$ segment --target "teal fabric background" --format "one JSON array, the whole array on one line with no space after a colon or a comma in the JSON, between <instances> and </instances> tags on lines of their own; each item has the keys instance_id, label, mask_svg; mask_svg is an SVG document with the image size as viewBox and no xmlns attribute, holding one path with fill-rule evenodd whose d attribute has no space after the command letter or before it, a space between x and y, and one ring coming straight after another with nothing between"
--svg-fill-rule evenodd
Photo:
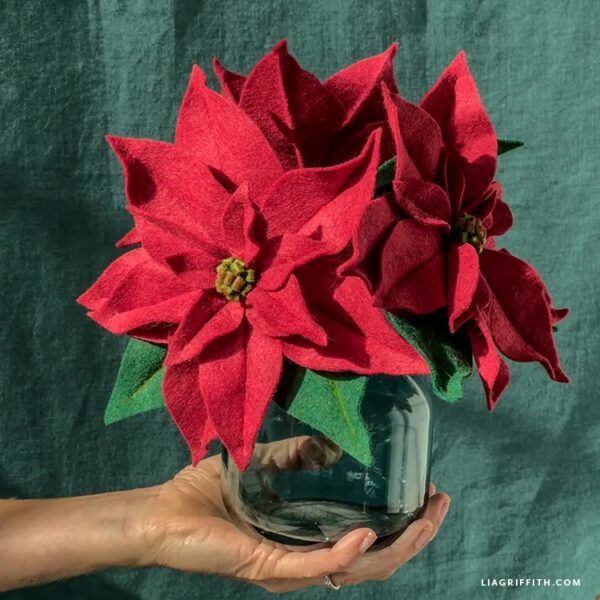
<instances>
[{"instance_id":1,"label":"teal fabric background","mask_svg":"<svg viewBox=\"0 0 600 600\"><path fill-rule=\"evenodd\" d=\"M0 497L45 497L89 493L147 485L163 481L187 463L187 451L165 412L157 411L105 428L101 420L125 341L109 335L88 320L74 300L119 252L112 245L128 228L119 167L103 138L106 133L171 140L179 105L193 62L208 70L215 55L231 68L245 71L282 36L303 65L324 77L353 60L384 50L394 39L402 42L395 66L402 92L417 100L460 48L464 48L499 135L526 140L526 147L501 158L500 176L517 225L504 241L511 251L533 263L543 275L556 302L573 310L556 335L565 367L574 381L569 387L551 383L538 365L513 365L513 383L493 414L488 414L477 377L470 379L464 403L452 407L437 401L432 479L454 499L448 518L435 543L388 581L343 590L345 598L425 598L588 599L600 593L600 503L598 374L600 298L600 213L598 209L599 111L599 42L600 4L594 0L452 0L260 0L127 0L19 1L0 3ZM9 598L113 599L266 598L268 593L235 582L156 569L106 572L5 595ZM489 578L581 578L580 588L484 588L479 580ZM296 592L298 598L326 598L325 589Z\"/></svg>"}]
</instances>

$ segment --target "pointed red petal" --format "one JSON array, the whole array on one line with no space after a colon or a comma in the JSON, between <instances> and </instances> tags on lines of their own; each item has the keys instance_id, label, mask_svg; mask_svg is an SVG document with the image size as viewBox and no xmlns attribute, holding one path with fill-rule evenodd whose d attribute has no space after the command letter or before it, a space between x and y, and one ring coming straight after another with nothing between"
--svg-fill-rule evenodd
<instances>
[{"instance_id":1,"label":"pointed red petal","mask_svg":"<svg viewBox=\"0 0 600 600\"><path fill-rule=\"evenodd\" d=\"M139 235L134 226L134 228L127 233L115 243L115 247L121 248L136 244L141 243L141 239Z\"/></svg>"},{"instance_id":2,"label":"pointed red petal","mask_svg":"<svg viewBox=\"0 0 600 600\"><path fill-rule=\"evenodd\" d=\"M80 303L91 309L89 316L109 331L116 334L127 334L138 328L161 326L178 323L199 294L198 290L193 288L175 276L169 269L158 264L151 260L143 249L136 249L117 259L109 266L90 289L77 299Z\"/></svg>"},{"instance_id":3,"label":"pointed red petal","mask_svg":"<svg viewBox=\"0 0 600 600\"><path fill-rule=\"evenodd\" d=\"M493 410L499 398L510 382L510 372L507 366L497 351L489 329L483 318L479 317L475 320L471 321L468 327L469 338L479 374L485 389L488 409Z\"/></svg>"},{"instance_id":4,"label":"pointed red petal","mask_svg":"<svg viewBox=\"0 0 600 600\"><path fill-rule=\"evenodd\" d=\"M438 124L427 112L418 106L411 103L398 94L392 95L386 85L382 83L382 91L388 122L396 147L397 160L396 165L396 180L419 177L430 182L435 181L438 174L441 159L444 146L441 132Z\"/></svg>"},{"instance_id":5,"label":"pointed red petal","mask_svg":"<svg viewBox=\"0 0 600 600\"><path fill-rule=\"evenodd\" d=\"M392 204L387 195L383 195L368 203L363 213L358 226L353 236L352 245L353 255L339 268L339 276L354 275L361 277L371 292L377 287L379 280L379 253L383 242L398 219Z\"/></svg>"},{"instance_id":6,"label":"pointed red petal","mask_svg":"<svg viewBox=\"0 0 600 600\"><path fill-rule=\"evenodd\" d=\"M189 447L193 464L197 463L206 453L208 445L215 436L214 430L210 422L199 387L198 374L198 361L193 361L167 367L163 383L163 391L166 405L173 419Z\"/></svg>"},{"instance_id":7,"label":"pointed red petal","mask_svg":"<svg viewBox=\"0 0 600 600\"><path fill-rule=\"evenodd\" d=\"M398 44L394 43L385 52L356 62L336 73L324 82L324 86L340 103L344 107L345 115L343 123L344 127L361 128L365 123L384 120L384 112L381 104L380 85L383 80L392 92L397 92L394 76L393 60L397 50Z\"/></svg>"},{"instance_id":8,"label":"pointed red petal","mask_svg":"<svg viewBox=\"0 0 600 600\"><path fill-rule=\"evenodd\" d=\"M315 166L324 164L333 140L341 125L344 111L332 95L328 92L315 75L303 69L288 52L286 40L282 40L256 64L246 79L240 98L240 106L258 125L276 153L285 169L291 169L300 166Z\"/></svg>"},{"instance_id":9,"label":"pointed red petal","mask_svg":"<svg viewBox=\"0 0 600 600\"><path fill-rule=\"evenodd\" d=\"M386 295L376 296L375 304L388 310L418 315L427 314L437 310L445 306L447 302L446 289L446 268L444 252L440 252L410 272L391 289Z\"/></svg>"},{"instance_id":10,"label":"pointed red petal","mask_svg":"<svg viewBox=\"0 0 600 600\"><path fill-rule=\"evenodd\" d=\"M451 209L449 200L445 191L436 184L417 179L408 179L393 182L394 198L399 207L417 222L425 226L438 227L448 232L450 231Z\"/></svg>"},{"instance_id":11,"label":"pointed red petal","mask_svg":"<svg viewBox=\"0 0 600 600\"><path fill-rule=\"evenodd\" d=\"M232 457L239 469L244 470L250 461L256 436L262 422L267 406L273 395L281 373L282 361L281 342L262 334L245 321L236 330L208 348L204 354L199 369L200 390L205 401L209 416L220 439Z\"/></svg>"},{"instance_id":12,"label":"pointed red petal","mask_svg":"<svg viewBox=\"0 0 600 600\"><path fill-rule=\"evenodd\" d=\"M269 240L263 244L258 259L257 267L260 274L260 287L265 290L277 290L284 286L292 272L303 265L323 256L335 254L339 251L336 247L323 241L296 234L286 234L286 235Z\"/></svg>"},{"instance_id":13,"label":"pointed red petal","mask_svg":"<svg viewBox=\"0 0 600 600\"><path fill-rule=\"evenodd\" d=\"M215 58L213 60L213 70L219 81L221 86L221 95L237 104L239 101L243 85L246 79L245 76L229 70L223 66L221 62Z\"/></svg>"},{"instance_id":14,"label":"pointed red petal","mask_svg":"<svg viewBox=\"0 0 600 600\"><path fill-rule=\"evenodd\" d=\"M200 161L223 172L232 181L238 185L247 180L252 197L259 194L284 172L276 156L256 124L237 106L207 87L204 74L196 65L192 71L188 88L181 107L176 128L176 144L195 154Z\"/></svg>"},{"instance_id":15,"label":"pointed red petal","mask_svg":"<svg viewBox=\"0 0 600 600\"><path fill-rule=\"evenodd\" d=\"M448 305L449 327L452 333L456 332L465 322L473 317L478 307L474 305L475 293L480 280L479 257L474 247L466 243L461 244L451 243L448 252Z\"/></svg>"},{"instance_id":16,"label":"pointed red petal","mask_svg":"<svg viewBox=\"0 0 600 600\"><path fill-rule=\"evenodd\" d=\"M484 108L475 83L467 65L465 54L460 52L421 101L420 106L430 114L439 123L446 144L455 150L459 156L461 168L465 174L467 198L478 198L485 190L495 174L497 158L497 139L491 122Z\"/></svg>"},{"instance_id":17,"label":"pointed red petal","mask_svg":"<svg viewBox=\"0 0 600 600\"><path fill-rule=\"evenodd\" d=\"M327 341L327 336L324 330L315 322L306 305L297 278L291 275L284 287L276 291L266 291L259 286L250 293L247 298L247 317L251 324L267 336L279 338L297 335L317 345L325 345Z\"/></svg>"},{"instance_id":18,"label":"pointed red petal","mask_svg":"<svg viewBox=\"0 0 600 600\"><path fill-rule=\"evenodd\" d=\"M417 268L427 263L441 252L442 246L442 235L440 229L423 226L410 219L403 219L397 222L382 248L380 263L380 281L375 295L381 305L386 307L385 298L401 281Z\"/></svg>"},{"instance_id":19,"label":"pointed red petal","mask_svg":"<svg viewBox=\"0 0 600 600\"><path fill-rule=\"evenodd\" d=\"M220 237L222 207L227 202L229 195L206 166L193 155L185 152L171 144L148 140L107 136L110 145L119 158L123 168L129 209L137 222L142 219L158 224L176 236L187 247L201 246L206 248L222 245ZM147 239L142 228L138 226L138 233L143 245L148 246L151 241Z\"/></svg>"},{"instance_id":20,"label":"pointed red petal","mask_svg":"<svg viewBox=\"0 0 600 600\"><path fill-rule=\"evenodd\" d=\"M429 372L427 366L417 352L395 332L385 318L382 311L372 306L372 299L365 284L358 278L336 278L335 273L340 261L333 259L325 259L303 267L299 277L311 313L317 316L319 322L325 329L329 338L327 346L321 347L298 340L284 342L284 353L291 360L310 369L330 371L350 371L362 374L423 374Z\"/></svg>"},{"instance_id":21,"label":"pointed red petal","mask_svg":"<svg viewBox=\"0 0 600 600\"><path fill-rule=\"evenodd\" d=\"M169 340L169 352L167 358L167 364L176 364L198 357L209 344L234 331L244 319L244 309L239 302L226 301L223 296L212 291L203 293L196 303L187 311L180 325Z\"/></svg>"},{"instance_id":22,"label":"pointed red petal","mask_svg":"<svg viewBox=\"0 0 600 600\"><path fill-rule=\"evenodd\" d=\"M242 183L232 196L224 209L222 222L223 234L227 249L232 255L242 259L248 265L252 264L258 253L259 248L254 238L253 229L256 216L256 211L249 198L247 183Z\"/></svg>"},{"instance_id":23,"label":"pointed red petal","mask_svg":"<svg viewBox=\"0 0 600 600\"><path fill-rule=\"evenodd\" d=\"M556 381L567 383L569 379L562 370L552 334L552 327L555 318L548 300L548 295L545 285L537 272L527 263L505 251L484 250L480 258L481 269L492 292L488 321L495 343L501 352L512 360L523 362L536 361L543 365L552 379Z\"/></svg>"},{"instance_id":24,"label":"pointed red petal","mask_svg":"<svg viewBox=\"0 0 600 600\"><path fill-rule=\"evenodd\" d=\"M318 235L322 240L335 244L340 250L349 242L362 211L372 198L379 161L379 146L382 132L378 130L371 135L360 155L344 163L330 167L295 170L284 174L274 185L261 208L266 224L266 236L272 238L289 233L299 233L308 237Z\"/></svg>"}]
</instances>

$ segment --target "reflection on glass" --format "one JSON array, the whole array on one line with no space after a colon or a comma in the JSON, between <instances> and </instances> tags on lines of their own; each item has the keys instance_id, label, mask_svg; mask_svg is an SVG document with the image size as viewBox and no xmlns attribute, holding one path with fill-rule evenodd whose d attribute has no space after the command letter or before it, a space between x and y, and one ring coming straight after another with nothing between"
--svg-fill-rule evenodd
<instances>
[{"instance_id":1,"label":"reflection on glass","mask_svg":"<svg viewBox=\"0 0 600 600\"><path fill-rule=\"evenodd\" d=\"M252 461L246 471L240 472L224 450L223 459L225 495L232 509L269 539L288 544L297 545L334 542L349 531L358 527L370 527L377 533L379 547L394 540L422 511L426 503L429 478L431 427L431 414L427 396L418 378L379 376L370 378L360 410L368 429L374 461L370 467L366 467L344 452L316 430L292 417L276 401L271 403L259 434Z\"/></svg>"}]
</instances>

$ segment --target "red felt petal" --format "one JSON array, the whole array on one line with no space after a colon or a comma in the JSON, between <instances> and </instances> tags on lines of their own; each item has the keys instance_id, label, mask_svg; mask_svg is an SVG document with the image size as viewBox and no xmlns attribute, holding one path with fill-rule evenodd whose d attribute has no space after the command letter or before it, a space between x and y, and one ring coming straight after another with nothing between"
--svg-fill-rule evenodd
<instances>
[{"instance_id":1,"label":"red felt petal","mask_svg":"<svg viewBox=\"0 0 600 600\"><path fill-rule=\"evenodd\" d=\"M356 275L362 278L370 291L374 290L379 280L379 253L384 239L398 219L392 203L386 194L368 203L364 211L358 226L354 234L352 242L353 254L339 269L339 275Z\"/></svg>"},{"instance_id":2,"label":"red felt petal","mask_svg":"<svg viewBox=\"0 0 600 600\"><path fill-rule=\"evenodd\" d=\"M469 70L464 52L460 52L421 101L420 106L430 114L439 123L446 144L458 154L461 167L465 175L467 198L476 198L483 193L494 176L497 159L497 140L493 126L484 108L474 80Z\"/></svg>"},{"instance_id":3,"label":"red felt petal","mask_svg":"<svg viewBox=\"0 0 600 600\"><path fill-rule=\"evenodd\" d=\"M121 248L136 244L141 243L141 239L138 231L134 228L127 233L115 243L115 247Z\"/></svg>"},{"instance_id":4,"label":"red felt petal","mask_svg":"<svg viewBox=\"0 0 600 600\"><path fill-rule=\"evenodd\" d=\"M221 62L215 58L213 60L213 70L219 81L221 86L221 95L237 104L239 101L243 85L246 79L245 76L229 70L223 66Z\"/></svg>"},{"instance_id":5,"label":"red felt petal","mask_svg":"<svg viewBox=\"0 0 600 600\"><path fill-rule=\"evenodd\" d=\"M282 174L282 167L273 151L256 124L236 105L207 87L204 74L198 67L194 66L187 91L180 110L176 131L176 143L194 153L200 161L222 172L237 185L247 180L251 196L258 194Z\"/></svg>"},{"instance_id":6,"label":"red felt petal","mask_svg":"<svg viewBox=\"0 0 600 600\"><path fill-rule=\"evenodd\" d=\"M350 371L362 374L421 374L428 373L428 367L416 351L394 331L385 318L382 311L372 306L372 299L365 284L358 278L336 278L335 273L340 263L334 259L326 259L306 266L298 274L311 313L315 314L327 333L329 338L327 346L321 347L298 340L284 341L284 352L289 359L307 368L329 371Z\"/></svg>"},{"instance_id":7,"label":"red felt petal","mask_svg":"<svg viewBox=\"0 0 600 600\"><path fill-rule=\"evenodd\" d=\"M258 125L278 156L284 168L291 169L300 166L315 166L324 164L335 135L341 125L343 117L343 110L335 98L328 92L315 75L303 69L288 52L286 40L282 40L256 64L245 81L240 100L240 106Z\"/></svg>"},{"instance_id":8,"label":"red felt petal","mask_svg":"<svg viewBox=\"0 0 600 600\"><path fill-rule=\"evenodd\" d=\"M465 191L465 178L461 169L457 158L447 153L446 152L443 161L442 180L450 202L452 214L452 220L455 221L464 213L463 206Z\"/></svg>"},{"instance_id":9,"label":"red felt petal","mask_svg":"<svg viewBox=\"0 0 600 600\"><path fill-rule=\"evenodd\" d=\"M193 154L186 152L172 144L148 140L107 136L110 145L119 158L123 168L129 209L136 219L136 226L140 218L156 223L177 237L187 246L201 246L207 248L222 245L220 237L220 217L224 206L228 199L228 194L209 169ZM144 231L138 227L138 233L143 245L148 246Z\"/></svg>"},{"instance_id":10,"label":"red felt petal","mask_svg":"<svg viewBox=\"0 0 600 600\"><path fill-rule=\"evenodd\" d=\"M254 207L249 198L247 184L243 183L232 196L225 208L223 214L223 236L229 252L234 256L242 259L249 266L257 256L259 248L254 238L253 229L256 213Z\"/></svg>"},{"instance_id":11,"label":"red felt petal","mask_svg":"<svg viewBox=\"0 0 600 600\"><path fill-rule=\"evenodd\" d=\"M451 210L449 199L445 191L437 185L420 179L408 179L393 182L394 197L399 207L420 224L433 227L439 227L448 232L450 228Z\"/></svg>"},{"instance_id":12,"label":"red felt petal","mask_svg":"<svg viewBox=\"0 0 600 600\"><path fill-rule=\"evenodd\" d=\"M143 249L136 249L127 254L135 253L135 257L121 257L108 267L91 289L81 296L78 301L92 310L89 316L109 331L116 334L126 334L141 327L145 328L178 323L189 307L198 298L199 292L178 278L167 268L152 261Z\"/></svg>"},{"instance_id":13,"label":"red felt petal","mask_svg":"<svg viewBox=\"0 0 600 600\"><path fill-rule=\"evenodd\" d=\"M476 362L479 374L485 389L488 409L492 411L499 398L510 382L510 372L507 366L497 351L489 329L483 318L478 318L470 323L467 329L473 354Z\"/></svg>"},{"instance_id":14,"label":"red felt petal","mask_svg":"<svg viewBox=\"0 0 600 600\"><path fill-rule=\"evenodd\" d=\"M378 130L372 134L360 155L344 163L331 167L304 169L291 171L283 175L272 188L261 209L266 225L266 236L272 238L289 233L300 233L309 237L319 236L322 240L337 247L339 252L349 242L363 210L372 198L379 161L379 146L382 132Z\"/></svg>"},{"instance_id":15,"label":"red felt petal","mask_svg":"<svg viewBox=\"0 0 600 600\"><path fill-rule=\"evenodd\" d=\"M396 163L396 179L402 179L419 175L427 181L434 181L437 177L443 150L443 143L442 134L436 121L425 111L418 106L411 103L398 94L392 95L385 84L382 84L383 98L389 125L397 148L396 155L401 158Z\"/></svg>"},{"instance_id":16,"label":"red felt petal","mask_svg":"<svg viewBox=\"0 0 600 600\"><path fill-rule=\"evenodd\" d=\"M512 360L524 362L535 361L540 362L553 380L567 383L569 379L562 370L552 334L552 326L555 318L548 300L547 290L539 274L527 263L505 251L484 250L480 258L481 269L492 292L488 321L495 343L501 352Z\"/></svg>"},{"instance_id":17,"label":"red felt petal","mask_svg":"<svg viewBox=\"0 0 600 600\"><path fill-rule=\"evenodd\" d=\"M319 239L313 239L302 235L288 234L283 236L269 240L263 244L258 259L257 268L260 274L260 287L265 290L278 290L287 282L288 278L293 271L305 264L323 256L337 254L337 248Z\"/></svg>"},{"instance_id":18,"label":"red felt petal","mask_svg":"<svg viewBox=\"0 0 600 600\"><path fill-rule=\"evenodd\" d=\"M477 308L474 304L475 293L480 280L479 259L478 253L472 245L465 243L461 244L453 243L449 246L447 263L448 267L447 273L448 277L448 310L450 331L454 333L468 320L473 317Z\"/></svg>"},{"instance_id":19,"label":"red felt petal","mask_svg":"<svg viewBox=\"0 0 600 600\"><path fill-rule=\"evenodd\" d=\"M193 464L197 463L206 454L209 444L216 435L209 419L199 387L198 374L198 361L191 361L167 367L163 383L163 391L166 405L173 419L189 447Z\"/></svg>"},{"instance_id":20,"label":"red felt petal","mask_svg":"<svg viewBox=\"0 0 600 600\"><path fill-rule=\"evenodd\" d=\"M447 303L446 286L446 268L444 252L440 252L436 255L410 272L384 295L377 295L375 304L387 310L418 315L427 314L444 307Z\"/></svg>"},{"instance_id":21,"label":"red felt petal","mask_svg":"<svg viewBox=\"0 0 600 600\"><path fill-rule=\"evenodd\" d=\"M488 235L503 235L512 227L513 221L513 217L510 208L502 198L501 187L500 189L500 193L496 192L498 195L489 217L489 223L484 223L484 225L487 229Z\"/></svg>"},{"instance_id":22,"label":"red felt petal","mask_svg":"<svg viewBox=\"0 0 600 600\"><path fill-rule=\"evenodd\" d=\"M211 345L205 352L199 368L200 389L205 401L209 416L220 439L232 457L239 469L244 470L250 461L256 436L268 404L274 393L281 374L282 360L281 342L264 335L245 321L237 329L217 343Z\"/></svg>"},{"instance_id":23,"label":"red felt petal","mask_svg":"<svg viewBox=\"0 0 600 600\"><path fill-rule=\"evenodd\" d=\"M398 221L385 243L381 252L380 267L380 282L376 291L376 297L381 301L410 273L439 254L442 244L442 235L439 229L423 226L409 218Z\"/></svg>"},{"instance_id":24,"label":"red felt petal","mask_svg":"<svg viewBox=\"0 0 600 600\"><path fill-rule=\"evenodd\" d=\"M238 302L226 301L223 296L214 292L205 292L194 305L190 307L176 331L169 341L169 352L167 358L167 364L176 364L198 357L210 343L223 337L235 330L244 319L244 307Z\"/></svg>"},{"instance_id":25,"label":"red felt petal","mask_svg":"<svg viewBox=\"0 0 600 600\"><path fill-rule=\"evenodd\" d=\"M343 123L344 127L359 127L368 122L381 120L383 116L383 108L381 104L380 87L381 81L385 82L390 90L397 92L394 76L393 60L397 50L398 44L394 43L383 53L356 62L336 73L324 82L324 86L340 103L344 108L345 114Z\"/></svg>"},{"instance_id":26,"label":"red felt petal","mask_svg":"<svg viewBox=\"0 0 600 600\"><path fill-rule=\"evenodd\" d=\"M276 291L266 291L259 286L250 293L247 298L247 316L250 323L263 333L271 337L281 338L298 335L315 344L322 345L327 344L327 336L324 330L315 322L306 305L297 278L291 275L284 287Z\"/></svg>"}]
</instances>

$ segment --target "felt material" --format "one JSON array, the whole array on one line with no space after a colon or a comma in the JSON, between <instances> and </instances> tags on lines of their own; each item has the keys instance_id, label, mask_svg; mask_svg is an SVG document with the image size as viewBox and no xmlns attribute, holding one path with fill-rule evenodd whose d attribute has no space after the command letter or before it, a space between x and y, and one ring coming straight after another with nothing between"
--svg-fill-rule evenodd
<instances>
[{"instance_id":1,"label":"felt material","mask_svg":"<svg viewBox=\"0 0 600 600\"><path fill-rule=\"evenodd\" d=\"M402 314L423 315L447 306L450 331L455 332L461 327L468 327L477 343L473 350L478 363L483 369L482 378L489 408L493 407L508 383L507 368L501 359L478 357L477 352L492 354L489 348L493 340L504 355L540 362L554 381L569 381L560 367L552 336L552 303L538 274L520 267L509 276L501 258L496 260L495 239L485 240L508 232L513 222L511 210L504 202L502 186L494 179L499 144L467 65L465 55L461 51L418 105L412 105L382 85L383 102L395 147L396 158L392 192L398 208L395 226L372 227L372 214L366 212L354 238L353 256L342 266L341 272L372 278L376 306ZM457 237L466 217L483 225L482 238L476 242L484 248L480 259L471 249L458 246L474 242ZM503 298L511 317L501 308L495 294ZM489 289L488 276L495 282L495 290ZM365 269L379 260L379 269ZM532 347L524 338L535 341Z\"/></svg>"},{"instance_id":2,"label":"felt material","mask_svg":"<svg viewBox=\"0 0 600 600\"><path fill-rule=\"evenodd\" d=\"M284 167L289 169L301 166L316 166L325 164L331 151L331 147L340 128L344 115L341 106L315 75L303 69L289 53L286 40L282 40L256 64L246 78L240 96L239 105L259 126Z\"/></svg>"},{"instance_id":3,"label":"felt material","mask_svg":"<svg viewBox=\"0 0 600 600\"><path fill-rule=\"evenodd\" d=\"M263 334L245 320L229 335L208 347L199 365L199 385L209 417L222 442L234 459L239 469L245 469L251 458L256 435L262 421L268 403L273 395L280 376L283 356L280 341Z\"/></svg>"},{"instance_id":4,"label":"felt material","mask_svg":"<svg viewBox=\"0 0 600 600\"><path fill-rule=\"evenodd\" d=\"M288 50L287 42L284 38L263 56L246 76L228 70L216 58L213 62L214 71L221 84L221 94L241 107L261 129L284 168L291 169L300 166L320 166L338 164L356 156L362 149L366 141L375 130L385 125L379 85L386 84L389 89L397 93L393 70L393 61L397 48L396 42L385 52L356 62L331 76L322 84L314 74L301 67ZM391 145L387 131L383 131L382 156L388 159L391 155Z\"/></svg>"},{"instance_id":5,"label":"felt material","mask_svg":"<svg viewBox=\"0 0 600 600\"><path fill-rule=\"evenodd\" d=\"M164 407L164 400L162 392L162 386L164 375L164 370L162 366L166 351L166 347L150 344L133 339L129 343L123 355L114 387L107 406L104 417L104 423L108 425L137 414Z\"/></svg>"},{"instance_id":6,"label":"felt material","mask_svg":"<svg viewBox=\"0 0 600 600\"><path fill-rule=\"evenodd\" d=\"M267 224L265 234L267 238L272 238L288 233L300 233L308 237L314 236L317 231L328 240L339 238L338 244L342 249L350 239L361 212L370 201L372 197L379 160L379 149L381 134L378 130L372 134L360 155L342 164L330 167L300 169L285 173L274 185L261 208L261 213Z\"/></svg>"},{"instance_id":7,"label":"felt material","mask_svg":"<svg viewBox=\"0 0 600 600\"><path fill-rule=\"evenodd\" d=\"M257 195L281 174L282 168L278 159L259 129L241 109L206 86L205 74L196 65L192 71L188 87L179 112L176 131L176 144L195 154L200 161L223 172L229 179L238 185L247 180L252 196Z\"/></svg>"},{"instance_id":8,"label":"felt material","mask_svg":"<svg viewBox=\"0 0 600 600\"><path fill-rule=\"evenodd\" d=\"M365 284L360 279L352 277L342 278L335 276L340 263L336 257L310 264L298 270L297 275L309 309L319 323L328 333L328 343L325 347L306 344L304 340L290 339L284 341L284 351L287 358L300 365L313 370L351 372L368 375L381 373L396 374L422 374L428 372L428 367L415 350L393 330L380 310L372 306L372 299Z\"/></svg>"},{"instance_id":9,"label":"felt material","mask_svg":"<svg viewBox=\"0 0 600 600\"><path fill-rule=\"evenodd\" d=\"M503 154L510 151L518 148L524 146L524 142L518 140L502 139L498 139L498 155Z\"/></svg>"},{"instance_id":10,"label":"felt material","mask_svg":"<svg viewBox=\"0 0 600 600\"><path fill-rule=\"evenodd\" d=\"M199 361L197 359L177 364L167 366L163 384L165 402L171 416L183 438L187 443L191 453L191 459L194 464L206 454L209 444L217 434L208 414L199 384Z\"/></svg>"},{"instance_id":11,"label":"felt material","mask_svg":"<svg viewBox=\"0 0 600 600\"><path fill-rule=\"evenodd\" d=\"M390 313L386 314L387 319L403 338L419 351L430 367L433 392L440 398L450 402L461 400L463 396L463 380L472 373L471 348L465 331L454 334L449 331L446 321L446 315L443 310L436 313L418 317L408 317Z\"/></svg>"},{"instance_id":12,"label":"felt material","mask_svg":"<svg viewBox=\"0 0 600 600\"><path fill-rule=\"evenodd\" d=\"M487 187L495 174L497 158L497 141L493 126L484 108L475 83L467 64L464 51L459 53L420 102L420 106L436 120L442 130L445 144L456 153L461 169L465 176L465 195L467 199L479 196Z\"/></svg>"},{"instance_id":13,"label":"felt material","mask_svg":"<svg viewBox=\"0 0 600 600\"><path fill-rule=\"evenodd\" d=\"M235 103L238 103L241 95L242 88L244 84L246 77L238 73L228 70L217 58L213 58L213 69L221 85L221 95L229 99Z\"/></svg>"},{"instance_id":14,"label":"felt material","mask_svg":"<svg viewBox=\"0 0 600 600\"><path fill-rule=\"evenodd\" d=\"M363 293L348 324L350 333L336 349L340 362L332 364L326 354L330 338L337 334L305 301L304 294L315 283L305 279L301 285L292 273L310 260L320 270L322 258L339 253L348 245L365 206L371 201L380 155L381 130L373 131L358 156L333 167L300 168L283 173L269 143L241 107L252 113L250 98L258 93L256 102L266 101L259 93L264 76L248 76L240 96L240 107L207 88L203 73L195 66L179 113L175 144L143 139L107 137L123 168L128 209L135 219L134 239L140 239L141 247L116 260L80 300L98 323L115 333L133 335L149 341L157 329L168 345L164 391L169 410L188 443L194 462L203 456L212 435L222 440L241 469L248 464L262 416L278 380L284 353L308 350L302 364L314 369L342 370L359 361L361 372L426 373L427 366L401 339L394 344L404 351L395 355L383 336L380 342L365 340L359 332L366 313L374 312L369 295ZM294 90L311 95L320 84L287 55L282 43L256 67L257 72L279 73ZM244 265L253 272L252 290L246 296L221 293L228 288L215 270L230 260ZM196 382L199 392L181 394L176 386L179 375L187 392ZM368 338L379 334L367 315ZM323 286L336 285L335 269ZM261 122L262 129L270 135L269 123ZM260 365L255 382L251 373ZM203 407L180 406L199 402ZM279 72L271 63L280 63Z\"/></svg>"},{"instance_id":15,"label":"felt material","mask_svg":"<svg viewBox=\"0 0 600 600\"><path fill-rule=\"evenodd\" d=\"M324 78L357 59L378 53L394 40L401 40L394 68L401 93L416 102L460 47L464 49L498 133L526 140L526 147L501 156L498 175L517 222L500 244L537 267L558 305L573 309L556 336L564 368L574 381L568 386L552 384L538 364L517 364L511 382L493 414L487 414L477 378L467 379L463 403L433 402L432 480L453 498L448 515L435 540L387 581L344 587L343 600L377 600L381 597L436 600L590 600L600 591L597 563L600 414L597 379L600 260L596 252L600 222L597 168L600 139L596 134L599 81L597 24L600 6L593 0L564 3L535 0L424 2L417 0L374 0L368 3L339 0L179 2L55 2L25 0L2 3L0 22L0 119L3 143L0 147L1 260L0 445L0 491L2 497L57 497L135 488L162 483L190 462L186 445L166 411L154 410L106 428L101 421L127 340L101 331L72 301L119 253L111 245L132 227L125 209L119 165L102 139L106 132L171 141L177 104L186 87L187 69L195 62L207 68L215 55L236 72L245 73L283 36L304 67ZM265 600L274 596L244 582L159 568L113 569L3 594L3 600L184 600ZM480 587L480 578L501 577L580 577L579 587ZM334 596L319 586L288 595L293 600L332 600ZM211 71L209 85L220 89Z\"/></svg>"},{"instance_id":16,"label":"felt material","mask_svg":"<svg viewBox=\"0 0 600 600\"><path fill-rule=\"evenodd\" d=\"M368 377L342 374L321 373L309 370L303 370L301 380L295 387L291 402L287 410L289 414L319 431L363 465L371 466L373 459L367 427L361 416L360 409L368 381Z\"/></svg>"},{"instance_id":17,"label":"felt material","mask_svg":"<svg viewBox=\"0 0 600 600\"><path fill-rule=\"evenodd\" d=\"M358 129L364 122L376 122L382 119L380 88L381 82L385 82L393 91L398 91L394 80L393 61L399 44L394 43L384 52L375 56L360 60L336 73L327 79L324 86L339 102L343 107L345 112L343 122L343 126L347 128L353 127Z\"/></svg>"}]
</instances>

